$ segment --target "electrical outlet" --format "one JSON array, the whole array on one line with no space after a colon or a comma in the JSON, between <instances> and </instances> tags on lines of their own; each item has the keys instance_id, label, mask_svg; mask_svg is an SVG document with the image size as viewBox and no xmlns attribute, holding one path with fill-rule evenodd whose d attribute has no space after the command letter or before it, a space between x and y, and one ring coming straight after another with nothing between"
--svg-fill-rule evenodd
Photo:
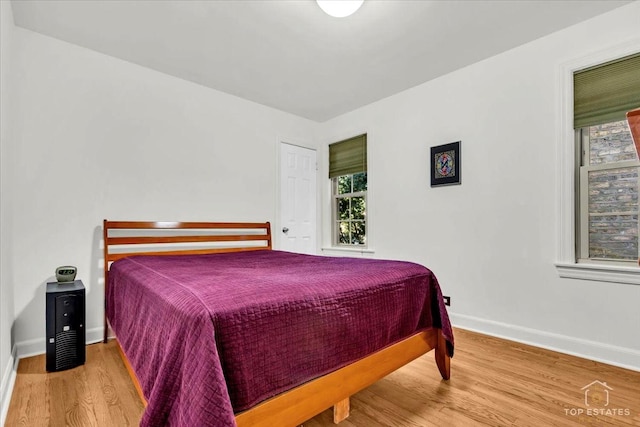
<instances>
[{"instance_id":1,"label":"electrical outlet","mask_svg":"<svg viewBox=\"0 0 640 427\"><path fill-rule=\"evenodd\" d=\"M451 297L449 296L443 296L444 301L446 306L450 306L451 304Z\"/></svg>"}]
</instances>

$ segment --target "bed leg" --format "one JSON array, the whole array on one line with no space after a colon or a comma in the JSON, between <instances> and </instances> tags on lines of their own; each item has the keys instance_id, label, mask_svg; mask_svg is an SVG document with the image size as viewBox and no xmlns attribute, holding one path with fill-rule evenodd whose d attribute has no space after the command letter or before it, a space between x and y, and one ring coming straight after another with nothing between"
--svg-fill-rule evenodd
<instances>
[{"instance_id":1,"label":"bed leg","mask_svg":"<svg viewBox=\"0 0 640 427\"><path fill-rule=\"evenodd\" d=\"M450 358L447 352L446 341L443 335L441 330L438 330L437 337L437 341L435 351L435 357L437 366L441 375L444 380L448 380L450 377Z\"/></svg>"},{"instance_id":2,"label":"bed leg","mask_svg":"<svg viewBox=\"0 0 640 427\"><path fill-rule=\"evenodd\" d=\"M335 424L338 424L349 416L350 408L350 398L348 397L336 403L333 407L333 420Z\"/></svg>"}]
</instances>

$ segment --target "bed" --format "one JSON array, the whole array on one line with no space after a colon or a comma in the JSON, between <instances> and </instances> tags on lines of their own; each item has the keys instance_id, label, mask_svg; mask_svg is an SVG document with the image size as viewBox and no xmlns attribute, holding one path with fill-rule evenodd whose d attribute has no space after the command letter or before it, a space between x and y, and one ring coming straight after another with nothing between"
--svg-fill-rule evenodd
<instances>
[{"instance_id":1,"label":"bed","mask_svg":"<svg viewBox=\"0 0 640 427\"><path fill-rule=\"evenodd\" d=\"M348 416L350 396L416 358L433 349L437 366L444 380L450 377L450 358L453 354L453 335L437 280L429 269L409 262L302 255L273 250L270 223L150 222L104 221L105 343L110 323L120 348L123 359L146 408L140 425L296 426L333 405L336 424Z\"/></svg>"}]
</instances>

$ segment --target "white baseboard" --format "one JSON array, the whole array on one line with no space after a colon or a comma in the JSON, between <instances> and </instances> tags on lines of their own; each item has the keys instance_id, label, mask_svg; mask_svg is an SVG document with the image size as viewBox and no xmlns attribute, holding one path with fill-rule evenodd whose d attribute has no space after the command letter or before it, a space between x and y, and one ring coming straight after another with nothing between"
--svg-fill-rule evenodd
<instances>
[{"instance_id":1,"label":"white baseboard","mask_svg":"<svg viewBox=\"0 0 640 427\"><path fill-rule=\"evenodd\" d=\"M524 327L516 326L503 323L460 314L449 313L451 322L455 327L505 339L583 358L600 362L619 367L636 371L640 371L640 351L567 336Z\"/></svg>"},{"instance_id":2,"label":"white baseboard","mask_svg":"<svg viewBox=\"0 0 640 427\"><path fill-rule=\"evenodd\" d=\"M0 385L0 426L4 426L7 415L15 382L17 371L18 362L17 353L17 347L15 344L12 349L10 358L4 370L3 369Z\"/></svg>"},{"instance_id":3,"label":"white baseboard","mask_svg":"<svg viewBox=\"0 0 640 427\"><path fill-rule=\"evenodd\" d=\"M45 337L29 340L16 343L17 349L17 355L19 359L46 353L46 341ZM103 333L104 329L102 327L98 327L86 330L86 335L85 340L86 344L92 344L103 340Z\"/></svg>"}]
</instances>

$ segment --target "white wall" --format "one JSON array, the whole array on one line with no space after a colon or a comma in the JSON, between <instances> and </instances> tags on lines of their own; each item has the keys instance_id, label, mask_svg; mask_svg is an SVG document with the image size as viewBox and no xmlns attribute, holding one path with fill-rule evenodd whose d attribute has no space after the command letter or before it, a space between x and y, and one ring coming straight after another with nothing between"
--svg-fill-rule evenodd
<instances>
[{"instance_id":1,"label":"white wall","mask_svg":"<svg viewBox=\"0 0 640 427\"><path fill-rule=\"evenodd\" d=\"M8 391L11 387L13 361L12 350L13 346L12 327L14 317L13 294L13 276L12 272L10 244L12 190L10 184L11 175L10 148L12 138L10 128L11 121L10 88L12 61L14 24L10 2L0 1L0 423L2 425L10 396Z\"/></svg>"},{"instance_id":2,"label":"white wall","mask_svg":"<svg viewBox=\"0 0 640 427\"><path fill-rule=\"evenodd\" d=\"M370 175L369 214L374 257L414 260L431 268L439 278L444 293L453 297L451 311L454 324L640 369L640 286L559 278L554 266L556 249L557 167L556 144L574 141L558 141L558 72L562 63L633 39L640 40L640 1L530 43L324 123L320 138L323 145L364 131L368 133ZM429 147L462 140L462 186L430 188ZM327 207L323 213L324 245L329 245L330 213ZM328 204L328 180L324 180L325 208Z\"/></svg>"},{"instance_id":3,"label":"white wall","mask_svg":"<svg viewBox=\"0 0 640 427\"><path fill-rule=\"evenodd\" d=\"M78 276L87 286L87 331L89 340L101 337L103 293L100 244L102 220L147 220L276 221L276 165L278 137L314 144L315 123L20 28L16 28L14 36L16 69L15 136L11 161L14 183L13 265L19 279L15 287L15 337L20 355L44 351L44 295L46 282L52 280L55 266L70 264L78 267Z\"/></svg>"}]
</instances>

